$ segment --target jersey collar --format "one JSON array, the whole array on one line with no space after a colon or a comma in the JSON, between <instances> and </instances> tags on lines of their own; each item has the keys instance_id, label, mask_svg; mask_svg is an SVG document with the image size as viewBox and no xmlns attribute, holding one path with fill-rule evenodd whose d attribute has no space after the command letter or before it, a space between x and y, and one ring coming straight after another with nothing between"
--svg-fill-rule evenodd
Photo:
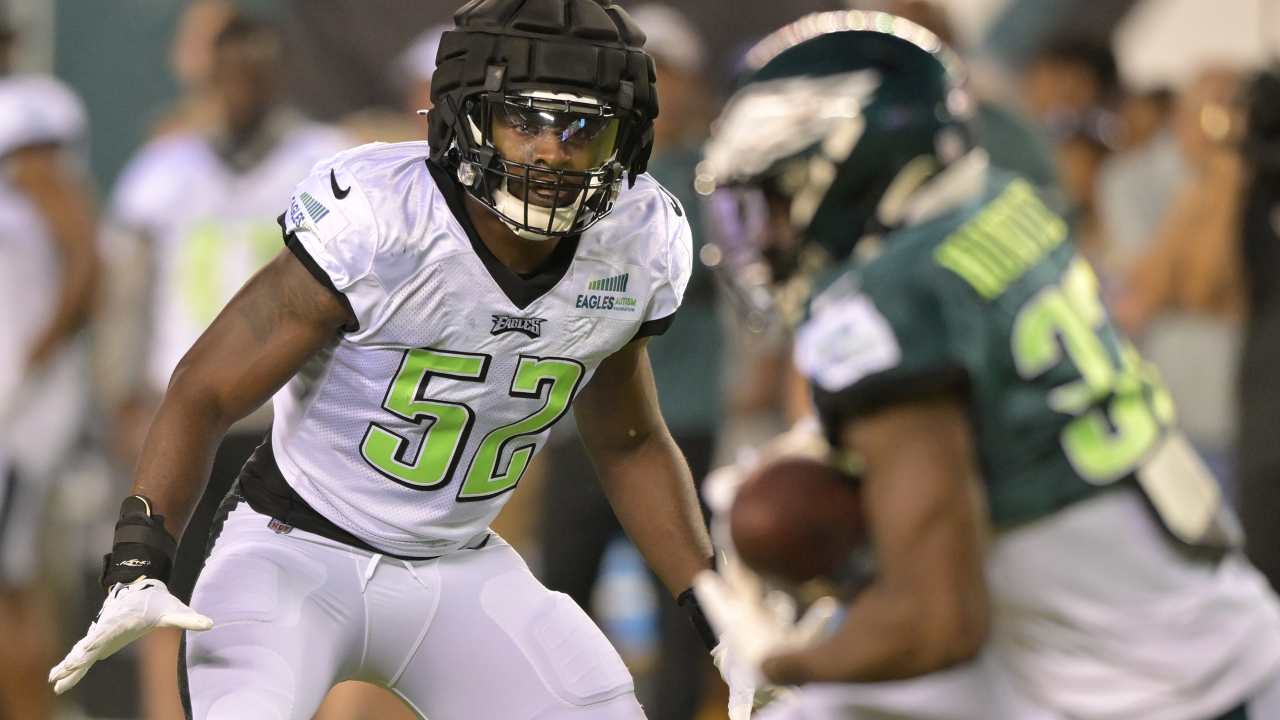
<instances>
[{"instance_id":1,"label":"jersey collar","mask_svg":"<svg viewBox=\"0 0 1280 720\"><path fill-rule=\"evenodd\" d=\"M516 273L501 262L483 242L465 210L464 201L464 190L451 173L430 160L424 160L438 189L454 217L466 234L473 249L492 278L513 305L522 310L554 288L566 274L573 261L580 238L577 234L561 239L546 261L532 273L524 275Z\"/></svg>"}]
</instances>

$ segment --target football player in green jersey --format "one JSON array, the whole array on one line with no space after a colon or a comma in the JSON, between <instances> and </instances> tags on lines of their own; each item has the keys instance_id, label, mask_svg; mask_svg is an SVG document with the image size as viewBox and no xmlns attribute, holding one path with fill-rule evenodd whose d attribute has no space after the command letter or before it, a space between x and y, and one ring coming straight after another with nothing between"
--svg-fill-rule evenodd
<instances>
[{"instance_id":1,"label":"football player in green jersey","mask_svg":"<svg viewBox=\"0 0 1280 720\"><path fill-rule=\"evenodd\" d=\"M990 164L979 143L961 63L935 36L911 22L881 13L839 12L809 16L763 40L748 56L753 72L729 102L707 147L699 181L722 231L720 262L758 308L762 267L772 266L775 286L796 267L784 297L808 283L812 290L795 337L797 367L811 383L816 411L831 445L861 467L863 501L876 561L875 580L848 602L841 624L817 643L796 643L802 628L773 627L738 566L702 576L698 590L718 630L773 683L805 686L793 699L765 712L769 718L1057 718L1149 720L1280 717L1280 603L1239 551L1240 534L1209 473L1178 431L1175 410L1157 375L1113 324L1099 299L1095 274L1075 250L1067 225L1047 208L1028 181Z\"/></svg>"}]
</instances>

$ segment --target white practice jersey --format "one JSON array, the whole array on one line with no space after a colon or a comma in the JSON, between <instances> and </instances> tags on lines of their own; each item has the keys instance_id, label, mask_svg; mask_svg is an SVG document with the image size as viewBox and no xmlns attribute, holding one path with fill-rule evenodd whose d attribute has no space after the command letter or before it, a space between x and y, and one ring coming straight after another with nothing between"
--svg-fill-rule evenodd
<instances>
[{"instance_id":1,"label":"white practice jersey","mask_svg":"<svg viewBox=\"0 0 1280 720\"><path fill-rule=\"evenodd\" d=\"M317 162L354 145L348 135L335 127L302 122L286 132L273 149L247 171L237 174L216 152L207 139L194 132L181 132L158 138L143 148L124 169L113 196L113 221L146 236L150 244L154 282L146 376L149 385L158 392L163 392L177 363L249 277L282 249L281 230L277 220L293 189Z\"/></svg>"},{"instance_id":2,"label":"white practice jersey","mask_svg":"<svg viewBox=\"0 0 1280 720\"><path fill-rule=\"evenodd\" d=\"M0 173L0 306L21 310L8 313L4 333L0 335L0 413L7 406L26 370L27 358L32 347L53 317L58 299L60 279L58 254L47 221L28 196L17 188L8 173ZM82 162L81 150L86 130L86 115L81 101L69 87L53 77L41 75L0 76L0 160L25 147L52 144L68 149L71 163Z\"/></svg>"},{"instance_id":3,"label":"white practice jersey","mask_svg":"<svg viewBox=\"0 0 1280 720\"><path fill-rule=\"evenodd\" d=\"M601 361L636 338L663 332L675 315L691 270L691 234L680 205L646 174L621 192L612 213L574 240L561 241L543 268L531 277L520 277L497 261L470 228L461 224L461 189L442 172L427 165L427 143L376 144L352 150L320 165L296 190L286 221L305 260L349 300L360 325L310 361L275 397L274 454L285 480L315 510L371 546L393 554L430 557L456 549L489 526L555 423L564 416Z\"/></svg>"}]
</instances>

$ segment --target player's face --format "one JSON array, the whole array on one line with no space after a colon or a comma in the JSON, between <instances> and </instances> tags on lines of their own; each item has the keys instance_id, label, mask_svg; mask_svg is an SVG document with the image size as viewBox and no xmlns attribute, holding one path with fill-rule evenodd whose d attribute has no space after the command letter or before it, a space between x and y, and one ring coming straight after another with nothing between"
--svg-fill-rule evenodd
<instances>
[{"instance_id":1,"label":"player's face","mask_svg":"<svg viewBox=\"0 0 1280 720\"><path fill-rule=\"evenodd\" d=\"M220 48L215 59L213 80L215 91L220 99L228 129L235 134L251 133L265 118L279 95L281 68L276 48L250 41Z\"/></svg>"},{"instance_id":2,"label":"player's face","mask_svg":"<svg viewBox=\"0 0 1280 720\"><path fill-rule=\"evenodd\" d=\"M498 105L493 112L492 133L494 146L503 160L549 170L586 171L599 168L612 156L616 143L619 121L612 118L573 113L556 112L508 105ZM528 199L531 204L543 207L563 207L572 203L585 186L585 178L578 176L562 177L557 191L557 173L530 171L529 181L511 180L507 190L517 197L523 197L528 184Z\"/></svg>"}]
</instances>

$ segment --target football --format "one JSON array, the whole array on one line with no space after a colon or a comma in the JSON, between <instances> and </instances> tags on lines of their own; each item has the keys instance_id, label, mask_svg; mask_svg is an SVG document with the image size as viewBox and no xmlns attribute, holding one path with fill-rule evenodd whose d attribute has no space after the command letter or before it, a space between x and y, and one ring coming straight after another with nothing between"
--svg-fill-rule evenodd
<instances>
[{"instance_id":1,"label":"football","mask_svg":"<svg viewBox=\"0 0 1280 720\"><path fill-rule=\"evenodd\" d=\"M806 458L784 458L766 465L747 479L739 490L730 512L730 529L733 542L741 559L752 569L765 577L800 584L835 571L866 538L859 482L856 478L822 462Z\"/></svg>"}]
</instances>

